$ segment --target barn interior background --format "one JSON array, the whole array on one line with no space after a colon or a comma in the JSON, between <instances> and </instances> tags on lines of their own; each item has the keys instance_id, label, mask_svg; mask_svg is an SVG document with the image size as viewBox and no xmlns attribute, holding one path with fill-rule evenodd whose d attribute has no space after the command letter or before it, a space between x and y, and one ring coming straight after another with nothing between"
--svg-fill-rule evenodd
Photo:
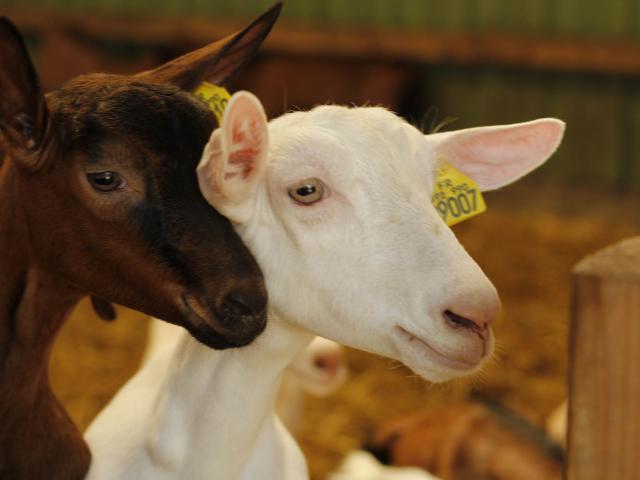
<instances>
[{"instance_id":1,"label":"barn interior background","mask_svg":"<svg viewBox=\"0 0 640 480\"><path fill-rule=\"evenodd\" d=\"M567 122L568 130L560 150L544 167L519 184L487 195L488 212L453 228L457 235L498 287L505 307L495 329L498 345L497 359L478 378L431 387L399 365L361 352L349 351L351 379L334 397L309 401L301 437L314 478L323 478L347 450L360 446L376 422L410 411L474 397L497 399L537 424L566 396L567 353L566 349L571 267L584 255L640 231L640 19L640 3L633 0L551 0L517 2L503 0L286 0L282 15L258 58L231 84L231 89L247 88L258 94L272 117L290 108L307 108L325 102L385 105L425 128L447 117L456 119L448 128L515 122L553 115ZM0 0L0 13L10 16L26 34L46 90L54 88L73 76L90 71L131 72L143 70L230 33L271 5L271 0ZM121 384L136 370L144 347L147 322L143 315L122 310L119 320L108 325L94 317L88 304L83 302L66 325L54 350L51 375L57 393L83 429Z\"/></svg>"}]
</instances>

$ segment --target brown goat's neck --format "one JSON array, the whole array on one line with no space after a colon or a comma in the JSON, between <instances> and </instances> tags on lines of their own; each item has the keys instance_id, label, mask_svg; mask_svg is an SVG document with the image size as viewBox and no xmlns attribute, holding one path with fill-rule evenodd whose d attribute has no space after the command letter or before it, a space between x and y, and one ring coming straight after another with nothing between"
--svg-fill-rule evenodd
<instances>
[{"instance_id":1,"label":"brown goat's neck","mask_svg":"<svg viewBox=\"0 0 640 480\"><path fill-rule=\"evenodd\" d=\"M6 162L0 171L0 443L0 478L25 479L83 478L91 458L79 432L51 391L48 379L48 361L54 339L65 318L79 298L79 293L38 266L30 247L28 225L20 204L29 199L20 196L15 173Z\"/></svg>"}]
</instances>

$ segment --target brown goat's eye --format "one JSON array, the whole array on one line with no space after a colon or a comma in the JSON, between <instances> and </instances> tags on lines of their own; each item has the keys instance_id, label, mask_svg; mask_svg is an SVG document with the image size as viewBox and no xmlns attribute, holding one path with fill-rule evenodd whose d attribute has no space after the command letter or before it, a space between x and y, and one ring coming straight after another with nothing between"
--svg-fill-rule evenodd
<instances>
[{"instance_id":1,"label":"brown goat's eye","mask_svg":"<svg viewBox=\"0 0 640 480\"><path fill-rule=\"evenodd\" d=\"M120 189L122 189L126 184L123 178L117 172L109 171L103 171L105 172L90 173L86 175L92 187L101 192L108 192Z\"/></svg>"},{"instance_id":2,"label":"brown goat's eye","mask_svg":"<svg viewBox=\"0 0 640 480\"><path fill-rule=\"evenodd\" d=\"M322 200L326 195L327 191L325 186L322 181L316 178L310 178L298 182L288 189L288 193L291 198L299 204L310 205Z\"/></svg>"}]
</instances>

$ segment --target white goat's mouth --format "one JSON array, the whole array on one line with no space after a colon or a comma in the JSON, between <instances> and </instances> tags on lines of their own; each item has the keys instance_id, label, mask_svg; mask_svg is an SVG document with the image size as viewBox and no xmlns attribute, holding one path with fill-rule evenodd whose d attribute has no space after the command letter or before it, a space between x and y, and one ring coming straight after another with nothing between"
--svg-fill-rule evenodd
<instances>
[{"instance_id":1,"label":"white goat's mouth","mask_svg":"<svg viewBox=\"0 0 640 480\"><path fill-rule=\"evenodd\" d=\"M439 351L425 340L422 339L417 335L398 325L393 327L394 337L400 340L405 348L409 349L411 353L425 358L434 364L445 369L462 372L468 372L476 369L484 359L484 355L479 357L477 361L470 361L453 358Z\"/></svg>"}]
</instances>

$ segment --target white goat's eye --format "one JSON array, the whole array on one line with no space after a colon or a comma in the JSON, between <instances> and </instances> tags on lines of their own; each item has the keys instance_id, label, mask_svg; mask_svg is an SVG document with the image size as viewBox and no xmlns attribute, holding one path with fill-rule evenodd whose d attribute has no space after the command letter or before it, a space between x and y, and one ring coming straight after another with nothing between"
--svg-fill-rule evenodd
<instances>
[{"instance_id":1,"label":"white goat's eye","mask_svg":"<svg viewBox=\"0 0 640 480\"><path fill-rule=\"evenodd\" d=\"M295 184L288 189L289 196L297 203L305 205L310 205L322 200L325 196L326 188L322 181L316 178L310 178L301 181Z\"/></svg>"}]
</instances>

